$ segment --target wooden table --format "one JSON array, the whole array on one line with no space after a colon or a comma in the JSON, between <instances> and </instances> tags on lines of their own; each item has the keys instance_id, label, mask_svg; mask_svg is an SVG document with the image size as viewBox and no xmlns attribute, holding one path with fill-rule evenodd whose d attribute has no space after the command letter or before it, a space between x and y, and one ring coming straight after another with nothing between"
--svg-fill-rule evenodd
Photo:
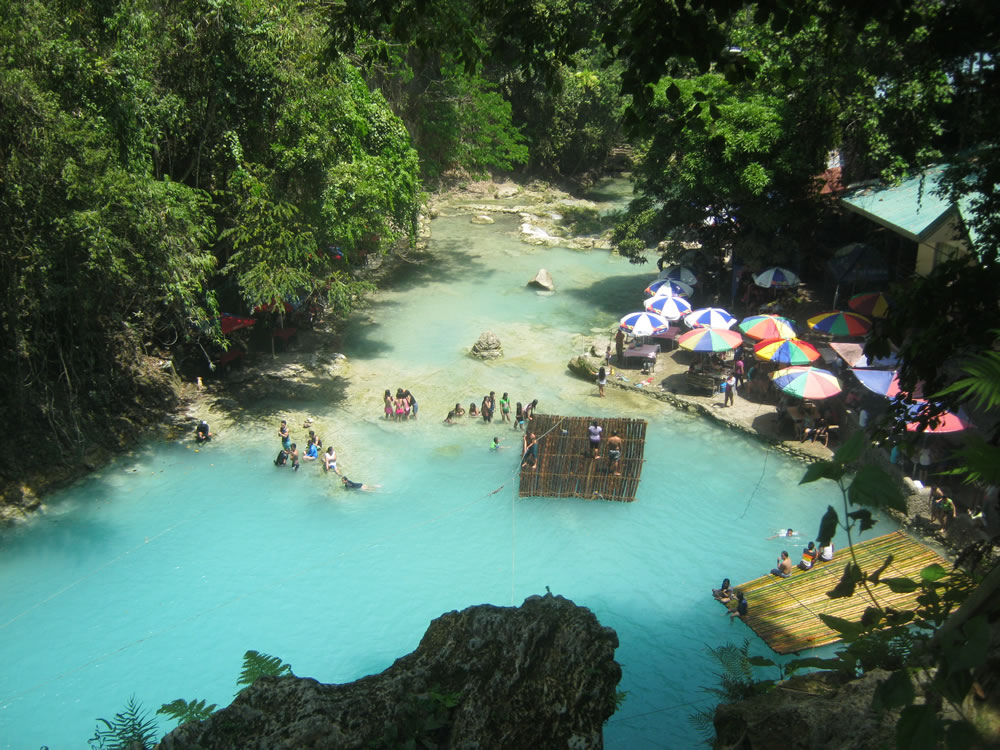
<instances>
[{"instance_id":1,"label":"wooden table","mask_svg":"<svg viewBox=\"0 0 1000 750\"><path fill-rule=\"evenodd\" d=\"M628 367L630 359L648 360L655 364L656 358L659 351L659 346L655 344L630 347L624 351L623 355L626 367Z\"/></svg>"}]
</instances>

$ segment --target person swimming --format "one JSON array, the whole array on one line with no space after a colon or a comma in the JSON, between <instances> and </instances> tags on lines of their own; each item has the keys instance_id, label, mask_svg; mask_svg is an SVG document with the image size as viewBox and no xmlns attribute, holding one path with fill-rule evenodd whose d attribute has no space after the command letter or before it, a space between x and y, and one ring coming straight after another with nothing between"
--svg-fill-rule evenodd
<instances>
[{"instance_id":1,"label":"person swimming","mask_svg":"<svg viewBox=\"0 0 1000 750\"><path fill-rule=\"evenodd\" d=\"M345 489L368 491L373 491L380 486L378 485L368 485L361 482L356 482L351 480L345 476L341 476L342 482Z\"/></svg>"},{"instance_id":2,"label":"person swimming","mask_svg":"<svg viewBox=\"0 0 1000 750\"><path fill-rule=\"evenodd\" d=\"M491 446L490 445L490 450L497 451L501 449L500 440L499 436L494 436Z\"/></svg>"}]
</instances>

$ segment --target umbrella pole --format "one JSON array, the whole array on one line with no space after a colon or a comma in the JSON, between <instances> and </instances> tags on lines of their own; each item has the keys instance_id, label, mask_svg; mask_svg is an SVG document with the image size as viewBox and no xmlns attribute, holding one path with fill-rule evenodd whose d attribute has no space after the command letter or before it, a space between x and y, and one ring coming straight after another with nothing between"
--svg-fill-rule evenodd
<instances>
[{"instance_id":1,"label":"umbrella pole","mask_svg":"<svg viewBox=\"0 0 1000 750\"><path fill-rule=\"evenodd\" d=\"M840 284L838 282L835 289L835 294L833 300L832 308L837 310L837 303L839 295L839 288Z\"/></svg>"}]
</instances>

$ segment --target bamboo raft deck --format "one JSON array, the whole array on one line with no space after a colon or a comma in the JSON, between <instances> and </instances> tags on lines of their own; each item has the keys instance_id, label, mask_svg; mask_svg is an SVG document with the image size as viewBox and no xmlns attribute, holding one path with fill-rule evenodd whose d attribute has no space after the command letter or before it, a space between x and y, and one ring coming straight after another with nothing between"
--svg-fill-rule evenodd
<instances>
[{"instance_id":1,"label":"bamboo raft deck","mask_svg":"<svg viewBox=\"0 0 1000 750\"><path fill-rule=\"evenodd\" d=\"M860 584L852 597L832 599L826 595L841 579L846 563L852 560L848 549L838 550L833 561L817 564L809 572L795 568L789 578L780 578L769 574L735 587L743 591L748 601L748 615L743 618L747 625L778 654L787 654L840 641L840 634L828 628L817 615L822 613L857 622L871 602ZM948 569L950 562L902 532L898 531L855 545L855 553L862 570L869 573L879 569L889 555L893 555L893 561L880 578L909 578L919 581L919 571L935 562ZM872 589L881 606L902 609L914 609L919 590L912 593L892 593L887 586L879 584Z\"/></svg>"},{"instance_id":2,"label":"bamboo raft deck","mask_svg":"<svg viewBox=\"0 0 1000 750\"><path fill-rule=\"evenodd\" d=\"M519 497L574 497L634 502L642 468L647 421L639 419L612 418L596 420L603 430L599 460L593 460L590 446L588 429L595 417L567 417L545 414L535 414L529 429L539 437L537 467L520 469ZM607 456L607 440L616 430L623 441L622 454L619 465L620 476L615 476Z\"/></svg>"}]
</instances>

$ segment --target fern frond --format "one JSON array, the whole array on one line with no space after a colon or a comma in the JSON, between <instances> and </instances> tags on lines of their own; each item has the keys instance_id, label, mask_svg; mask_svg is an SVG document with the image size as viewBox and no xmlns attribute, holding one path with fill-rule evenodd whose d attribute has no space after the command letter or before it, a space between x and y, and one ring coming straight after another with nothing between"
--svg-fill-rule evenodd
<instances>
[{"instance_id":1,"label":"fern frond","mask_svg":"<svg viewBox=\"0 0 1000 750\"><path fill-rule=\"evenodd\" d=\"M106 728L96 727L94 736L88 742L96 750L145 750L155 743L159 731L155 719L150 717L134 695L129 698L124 710L116 714L113 721L102 718L97 719Z\"/></svg>"},{"instance_id":2,"label":"fern frond","mask_svg":"<svg viewBox=\"0 0 1000 750\"><path fill-rule=\"evenodd\" d=\"M251 686L260 676L281 676L293 674L290 665L286 664L278 657L260 653L254 650L249 650L244 654L243 668L236 684L244 686Z\"/></svg>"},{"instance_id":3,"label":"fern frond","mask_svg":"<svg viewBox=\"0 0 1000 750\"><path fill-rule=\"evenodd\" d=\"M168 704L164 704L157 710L156 714L163 714L177 721L177 727L195 721L200 721L209 717L217 708L216 704L207 705L205 700L188 701L179 698Z\"/></svg>"}]
</instances>

